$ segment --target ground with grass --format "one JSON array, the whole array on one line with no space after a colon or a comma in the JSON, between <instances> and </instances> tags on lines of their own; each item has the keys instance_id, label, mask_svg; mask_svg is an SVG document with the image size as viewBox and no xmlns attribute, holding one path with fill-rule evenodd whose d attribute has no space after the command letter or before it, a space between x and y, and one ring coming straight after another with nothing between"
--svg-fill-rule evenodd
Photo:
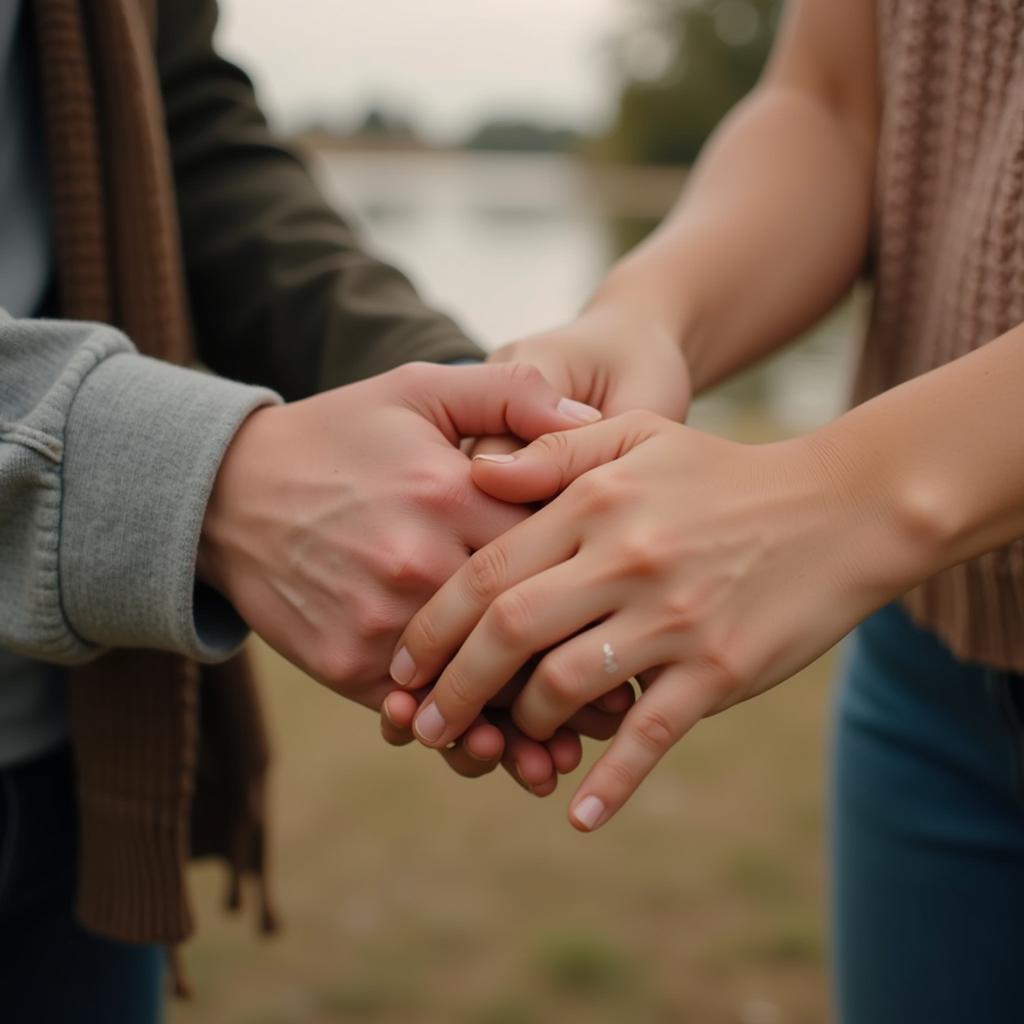
<instances>
[{"instance_id":1,"label":"ground with grass","mask_svg":"<svg viewBox=\"0 0 1024 1024\"><path fill-rule=\"evenodd\" d=\"M314 685L262 647L257 648L278 751L273 798L275 882L288 930L270 941L251 938L250 920L228 920L217 908L225 879L208 866L194 874L201 933L185 952L199 999L171 1011L171 1024L319 1024L369 1020L383 1024L654 1024L820 1024L828 1017L822 835L830 666L828 657L771 694L703 724L677 747L614 823L595 836L579 836L565 822L565 806L579 773L544 802L530 797L500 774L472 783L452 775L437 756L417 748L394 751L380 742L372 716Z\"/></svg>"}]
</instances>

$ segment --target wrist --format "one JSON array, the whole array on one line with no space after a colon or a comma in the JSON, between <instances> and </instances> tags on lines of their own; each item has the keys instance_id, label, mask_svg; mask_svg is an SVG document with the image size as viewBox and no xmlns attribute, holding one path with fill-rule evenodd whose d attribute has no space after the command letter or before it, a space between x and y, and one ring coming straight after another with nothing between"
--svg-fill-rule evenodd
<instances>
[{"instance_id":1,"label":"wrist","mask_svg":"<svg viewBox=\"0 0 1024 1024\"><path fill-rule=\"evenodd\" d=\"M642 267L634 268L626 262L612 268L585 305L581 315L612 314L627 318L648 333L668 335L680 345L690 331L693 317L690 305L678 287L667 290L656 273Z\"/></svg>"},{"instance_id":2,"label":"wrist","mask_svg":"<svg viewBox=\"0 0 1024 1024\"><path fill-rule=\"evenodd\" d=\"M681 287L679 281L668 278L660 263L632 263L628 258L608 273L584 308L582 316L601 315L615 316L629 323L631 341L636 334L672 345L682 353L690 372L692 389L695 394L705 386L694 372L694 364L699 362L700 317L697 303L691 291Z\"/></svg>"},{"instance_id":3,"label":"wrist","mask_svg":"<svg viewBox=\"0 0 1024 1024\"><path fill-rule=\"evenodd\" d=\"M236 511L250 504L245 491L252 481L254 470L260 466L259 452L262 446L258 437L267 415L279 407L265 407L254 411L243 421L226 450L214 480L204 514L197 551L196 576L199 581L211 587L230 599L229 568L231 544L238 541L239 526Z\"/></svg>"},{"instance_id":4,"label":"wrist","mask_svg":"<svg viewBox=\"0 0 1024 1024\"><path fill-rule=\"evenodd\" d=\"M804 438L844 522L837 535L857 562L851 568L858 583L887 601L907 592L943 567L944 554L949 551L956 529L941 479L932 479L926 466L904 464L891 447L875 440L868 421L857 409Z\"/></svg>"}]
</instances>

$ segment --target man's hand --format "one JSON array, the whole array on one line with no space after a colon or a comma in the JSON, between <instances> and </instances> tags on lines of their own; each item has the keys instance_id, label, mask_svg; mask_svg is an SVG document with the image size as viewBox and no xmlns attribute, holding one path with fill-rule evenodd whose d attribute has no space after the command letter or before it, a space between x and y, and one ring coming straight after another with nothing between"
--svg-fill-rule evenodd
<instances>
[{"instance_id":1,"label":"man's hand","mask_svg":"<svg viewBox=\"0 0 1024 1024\"><path fill-rule=\"evenodd\" d=\"M579 711L543 743L530 739L513 721L508 711L532 671L532 665L527 665L488 705L485 711L459 739L455 747L443 750L450 767L464 776L477 777L493 770L500 763L516 781L535 796L550 796L557 788L557 776L570 774L579 766L582 756L581 737L608 741L617 731L635 699L630 686L620 687ZM413 722L420 705L430 694L430 687L416 692L397 690L387 696L381 708L381 731L386 741L395 746L406 746L414 741ZM500 732L501 742L493 733Z\"/></svg>"},{"instance_id":2,"label":"man's hand","mask_svg":"<svg viewBox=\"0 0 1024 1024\"><path fill-rule=\"evenodd\" d=\"M288 659L333 690L376 710L394 687L386 669L396 639L413 614L471 554L526 517L528 511L488 497L472 485L469 461L458 446L465 436L512 433L525 440L600 418L596 411L560 397L535 369L513 365L447 368L414 363L388 374L289 405L258 410L242 425L218 473L203 524L198 570L200 578L222 592L257 633ZM476 752L500 757L501 735L481 732Z\"/></svg>"}]
</instances>

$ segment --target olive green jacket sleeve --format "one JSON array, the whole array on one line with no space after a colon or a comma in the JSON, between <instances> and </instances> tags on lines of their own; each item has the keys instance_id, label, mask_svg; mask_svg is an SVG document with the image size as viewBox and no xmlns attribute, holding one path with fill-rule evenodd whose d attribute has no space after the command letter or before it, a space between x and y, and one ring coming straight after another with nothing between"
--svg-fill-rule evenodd
<instances>
[{"instance_id":1,"label":"olive green jacket sleeve","mask_svg":"<svg viewBox=\"0 0 1024 1024\"><path fill-rule=\"evenodd\" d=\"M482 357L481 351L445 316L427 306L402 273L368 253L355 234L321 194L298 154L272 137L246 74L216 53L212 40L218 14L215 0L159 0L157 27L157 57L174 169L184 251L199 354L212 369L233 379L270 386L290 400L379 373L412 360L446 361Z\"/></svg>"}]
</instances>

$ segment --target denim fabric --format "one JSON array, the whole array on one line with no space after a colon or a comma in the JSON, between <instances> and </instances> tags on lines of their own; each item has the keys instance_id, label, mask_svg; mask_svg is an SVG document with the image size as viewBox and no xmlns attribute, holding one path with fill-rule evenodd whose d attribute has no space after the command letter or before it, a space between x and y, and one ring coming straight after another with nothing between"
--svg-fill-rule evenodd
<instances>
[{"instance_id":1,"label":"denim fabric","mask_svg":"<svg viewBox=\"0 0 1024 1024\"><path fill-rule=\"evenodd\" d=\"M834 782L834 882L837 1003L842 1024L1019 1024L1024 1020L1024 678L958 662L933 635L916 627L898 607L888 607L864 623L853 636L838 700Z\"/></svg>"},{"instance_id":2,"label":"denim fabric","mask_svg":"<svg viewBox=\"0 0 1024 1024\"><path fill-rule=\"evenodd\" d=\"M0 1019L7 1024L157 1024L163 1018L165 954L161 947L123 944L96 937L82 929L73 918L77 825L70 756L66 747L43 758L0 771Z\"/></svg>"}]
</instances>

